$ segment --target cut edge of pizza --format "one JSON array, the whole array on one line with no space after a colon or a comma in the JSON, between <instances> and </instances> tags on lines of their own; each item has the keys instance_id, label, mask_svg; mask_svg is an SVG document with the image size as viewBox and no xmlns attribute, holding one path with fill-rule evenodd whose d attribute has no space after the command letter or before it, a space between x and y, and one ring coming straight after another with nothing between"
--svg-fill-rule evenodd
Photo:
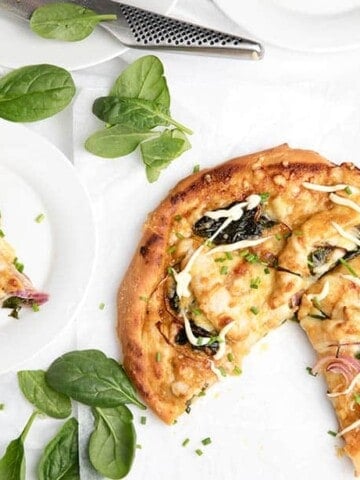
<instances>
[{"instance_id":1,"label":"cut edge of pizza","mask_svg":"<svg viewBox=\"0 0 360 480\"><path fill-rule=\"evenodd\" d=\"M357 254L360 244L356 227L360 222L360 172L352 163L334 165L315 152L290 148L283 145L273 149L234 159L219 166L190 176L178 184L145 222L143 236L119 290L118 301L118 332L122 345L125 369L144 399L164 422L173 423L180 414L189 410L192 402L223 376L240 374L242 360L255 342L296 314L305 291L318 287L324 275ZM345 431L346 451L354 461L357 470L356 460L360 446L351 447ZM333 388L341 389L343 379L335 376ZM322 323L321 312L315 320ZM341 428L347 426L340 420Z\"/></svg>"},{"instance_id":2,"label":"cut edge of pizza","mask_svg":"<svg viewBox=\"0 0 360 480\"><path fill-rule=\"evenodd\" d=\"M2 308L11 310L9 315L15 318L19 318L19 312L22 307L31 307L34 309L48 301L49 295L36 289L29 278L23 273L24 268L23 264L19 262L14 249L5 239L1 230L0 243L0 304Z\"/></svg>"}]
</instances>

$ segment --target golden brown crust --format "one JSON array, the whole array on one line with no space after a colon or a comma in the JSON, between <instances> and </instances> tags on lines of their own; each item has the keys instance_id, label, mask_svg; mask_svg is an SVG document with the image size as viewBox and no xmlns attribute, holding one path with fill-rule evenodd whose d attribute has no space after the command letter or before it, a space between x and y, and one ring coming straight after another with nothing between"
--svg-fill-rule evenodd
<instances>
[{"instance_id":1,"label":"golden brown crust","mask_svg":"<svg viewBox=\"0 0 360 480\"><path fill-rule=\"evenodd\" d=\"M212 357L187 345L176 344L173 339L181 324L181 319L168 307L165 292L169 281L168 266L175 267L180 258L182 269L189 259L189 254L201 245L201 241L193 236L190 228L206 211L224 207L253 193L269 192L271 200L266 211L280 223L272 233L281 232L281 238L278 242L273 237L267 243L253 249L260 258L265 258L271 250L275 255L290 245L283 234L288 230L295 231L315 215L324 215L327 210L334 207L326 195L301 187L304 181L322 184L349 183L360 186L359 172L350 164L335 166L315 152L303 150L291 149L285 144L275 148L229 161L220 166L191 175L175 186L155 211L150 214L144 226L143 234L133 259L120 287L118 297L118 333L122 344L125 369L148 405L167 423L171 423L185 410L192 398L217 380ZM195 272L195 278L192 286L199 298L207 292L209 300L200 305L203 311L211 299L210 294L225 295L237 292L238 298L250 298L248 304L243 299L242 308L248 309L260 293L264 298L261 315L257 315L247 329L238 325L229 334L229 342L238 364L249 349L259 338L291 316L298 306L293 301L294 293L305 286L309 286L308 280L300 282L290 274L273 270L258 292L254 291L245 292L243 284L238 284L239 277L246 278L257 275L262 264L252 266L238 258L232 261L230 274L224 279L216 279L216 285L204 287L201 264ZM210 321L213 327L221 328L235 318L226 310ZM176 217L182 217L181 226L186 238L180 241L174 240ZM228 371L230 365L226 358L215 363ZM306 257L310 244L304 244L302 255ZM291 256L284 255L284 268ZM169 253L169 247L175 251Z\"/></svg>"}]
</instances>

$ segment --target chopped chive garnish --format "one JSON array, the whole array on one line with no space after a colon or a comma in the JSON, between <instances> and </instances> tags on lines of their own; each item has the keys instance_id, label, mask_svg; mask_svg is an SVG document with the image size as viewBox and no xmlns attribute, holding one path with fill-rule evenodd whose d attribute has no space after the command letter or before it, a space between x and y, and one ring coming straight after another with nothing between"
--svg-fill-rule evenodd
<instances>
[{"instance_id":1,"label":"chopped chive garnish","mask_svg":"<svg viewBox=\"0 0 360 480\"><path fill-rule=\"evenodd\" d=\"M307 371L309 375L314 376L314 377L318 375L316 373L314 374L311 367L307 366L309 367L306 367L306 371Z\"/></svg>"},{"instance_id":2,"label":"chopped chive garnish","mask_svg":"<svg viewBox=\"0 0 360 480\"><path fill-rule=\"evenodd\" d=\"M3 410L4 410L5 406L5 404L1 403L0 406L0 411Z\"/></svg>"},{"instance_id":3,"label":"chopped chive garnish","mask_svg":"<svg viewBox=\"0 0 360 480\"><path fill-rule=\"evenodd\" d=\"M354 394L354 401L358 404L360 405L360 395L358 394Z\"/></svg>"},{"instance_id":4,"label":"chopped chive garnish","mask_svg":"<svg viewBox=\"0 0 360 480\"><path fill-rule=\"evenodd\" d=\"M138 449L142 449L142 445L140 444L136 444L136 448Z\"/></svg>"},{"instance_id":5,"label":"chopped chive garnish","mask_svg":"<svg viewBox=\"0 0 360 480\"><path fill-rule=\"evenodd\" d=\"M206 437L208 438L203 438L205 439L201 440L201 443L205 446L211 444L212 442L210 437Z\"/></svg>"},{"instance_id":6,"label":"chopped chive garnish","mask_svg":"<svg viewBox=\"0 0 360 480\"><path fill-rule=\"evenodd\" d=\"M201 397L206 395L206 388L203 388L198 394L198 395L196 396Z\"/></svg>"},{"instance_id":7,"label":"chopped chive garnish","mask_svg":"<svg viewBox=\"0 0 360 480\"><path fill-rule=\"evenodd\" d=\"M175 221L179 222L182 218L182 216L180 215L175 215L174 220L175 218Z\"/></svg>"},{"instance_id":8,"label":"chopped chive garnish","mask_svg":"<svg viewBox=\"0 0 360 480\"><path fill-rule=\"evenodd\" d=\"M220 268L220 274L223 275L227 275L228 273L228 267L224 265Z\"/></svg>"},{"instance_id":9,"label":"chopped chive garnish","mask_svg":"<svg viewBox=\"0 0 360 480\"><path fill-rule=\"evenodd\" d=\"M187 438L182 442L182 446L185 447L187 446L190 441L190 440L191 439Z\"/></svg>"},{"instance_id":10,"label":"chopped chive garnish","mask_svg":"<svg viewBox=\"0 0 360 480\"><path fill-rule=\"evenodd\" d=\"M179 232L175 232L176 237L179 239L183 239L185 238L184 235Z\"/></svg>"},{"instance_id":11,"label":"chopped chive garnish","mask_svg":"<svg viewBox=\"0 0 360 480\"><path fill-rule=\"evenodd\" d=\"M303 232L299 230L294 230L292 233L296 236L301 237L303 236Z\"/></svg>"},{"instance_id":12,"label":"chopped chive garnish","mask_svg":"<svg viewBox=\"0 0 360 480\"><path fill-rule=\"evenodd\" d=\"M332 436L336 437L337 436L337 432L335 432L331 430L330 429L327 433Z\"/></svg>"},{"instance_id":13,"label":"chopped chive garnish","mask_svg":"<svg viewBox=\"0 0 360 480\"><path fill-rule=\"evenodd\" d=\"M201 165L197 164L193 167L193 173L198 173L200 170L200 166Z\"/></svg>"},{"instance_id":14,"label":"chopped chive garnish","mask_svg":"<svg viewBox=\"0 0 360 480\"><path fill-rule=\"evenodd\" d=\"M198 456L202 456L203 455L203 451L200 449L196 449L195 452Z\"/></svg>"},{"instance_id":15,"label":"chopped chive garnish","mask_svg":"<svg viewBox=\"0 0 360 480\"><path fill-rule=\"evenodd\" d=\"M191 310L194 315L199 316L197 315L201 315L202 311L198 308L192 308Z\"/></svg>"},{"instance_id":16,"label":"chopped chive garnish","mask_svg":"<svg viewBox=\"0 0 360 480\"><path fill-rule=\"evenodd\" d=\"M20 262L19 262L17 257L15 257L13 261L13 263L16 269L21 273L24 271L24 264L23 264Z\"/></svg>"},{"instance_id":17,"label":"chopped chive garnish","mask_svg":"<svg viewBox=\"0 0 360 480\"><path fill-rule=\"evenodd\" d=\"M257 307L253 306L250 308L250 311L255 315L257 315L259 313L259 309Z\"/></svg>"},{"instance_id":18,"label":"chopped chive garnish","mask_svg":"<svg viewBox=\"0 0 360 480\"><path fill-rule=\"evenodd\" d=\"M270 274L270 270L267 266L264 270L265 275L266 274Z\"/></svg>"},{"instance_id":19,"label":"chopped chive garnish","mask_svg":"<svg viewBox=\"0 0 360 480\"><path fill-rule=\"evenodd\" d=\"M230 253L232 252L225 252L225 255L228 260L232 260L233 258L232 254Z\"/></svg>"},{"instance_id":20,"label":"chopped chive garnish","mask_svg":"<svg viewBox=\"0 0 360 480\"><path fill-rule=\"evenodd\" d=\"M40 213L40 214L36 216L35 221L36 223L40 223L45 219L45 215L42 213Z\"/></svg>"},{"instance_id":21,"label":"chopped chive garnish","mask_svg":"<svg viewBox=\"0 0 360 480\"><path fill-rule=\"evenodd\" d=\"M4 231L0 229L0 238L4 238L5 236L4 232L2 232Z\"/></svg>"},{"instance_id":22,"label":"chopped chive garnish","mask_svg":"<svg viewBox=\"0 0 360 480\"><path fill-rule=\"evenodd\" d=\"M270 193L266 192L262 193L259 194L259 195L261 199L261 203L265 203L269 198L270 197Z\"/></svg>"},{"instance_id":23,"label":"chopped chive garnish","mask_svg":"<svg viewBox=\"0 0 360 480\"><path fill-rule=\"evenodd\" d=\"M169 247L168 246L167 252L171 254L175 252L176 251L176 247L177 246L173 245Z\"/></svg>"},{"instance_id":24,"label":"chopped chive garnish","mask_svg":"<svg viewBox=\"0 0 360 480\"><path fill-rule=\"evenodd\" d=\"M240 367L239 366L235 366L233 370L233 374L236 375L241 375L242 373L242 371Z\"/></svg>"},{"instance_id":25,"label":"chopped chive garnish","mask_svg":"<svg viewBox=\"0 0 360 480\"><path fill-rule=\"evenodd\" d=\"M172 267L168 267L167 269L167 273L172 276L174 276L174 271Z\"/></svg>"},{"instance_id":26,"label":"chopped chive garnish","mask_svg":"<svg viewBox=\"0 0 360 480\"><path fill-rule=\"evenodd\" d=\"M33 311L35 312L39 312L40 310L40 308L38 304L36 303L32 303L32 305L31 306Z\"/></svg>"},{"instance_id":27,"label":"chopped chive garnish","mask_svg":"<svg viewBox=\"0 0 360 480\"><path fill-rule=\"evenodd\" d=\"M257 254L255 253L249 253L249 252L244 255L245 262L246 261L252 264L256 263L260 263L260 260Z\"/></svg>"},{"instance_id":28,"label":"chopped chive garnish","mask_svg":"<svg viewBox=\"0 0 360 480\"><path fill-rule=\"evenodd\" d=\"M279 241L283 238L281 234L275 234L276 241L277 240Z\"/></svg>"},{"instance_id":29,"label":"chopped chive garnish","mask_svg":"<svg viewBox=\"0 0 360 480\"><path fill-rule=\"evenodd\" d=\"M232 362L234 361L234 357L233 353L229 352L227 355L228 361Z\"/></svg>"},{"instance_id":30,"label":"chopped chive garnish","mask_svg":"<svg viewBox=\"0 0 360 480\"><path fill-rule=\"evenodd\" d=\"M345 186L347 187L343 190L349 195L353 194L352 193L352 191L350 187L349 186Z\"/></svg>"},{"instance_id":31,"label":"chopped chive garnish","mask_svg":"<svg viewBox=\"0 0 360 480\"><path fill-rule=\"evenodd\" d=\"M141 416L140 421L141 424L144 425L145 425L147 421L147 417L145 416Z\"/></svg>"},{"instance_id":32,"label":"chopped chive garnish","mask_svg":"<svg viewBox=\"0 0 360 480\"><path fill-rule=\"evenodd\" d=\"M147 303L149 300L149 298L145 296L139 296L139 299Z\"/></svg>"},{"instance_id":33,"label":"chopped chive garnish","mask_svg":"<svg viewBox=\"0 0 360 480\"><path fill-rule=\"evenodd\" d=\"M254 289L258 289L261 282L261 281L260 277L255 277L257 278L251 279L250 284L250 288Z\"/></svg>"},{"instance_id":34,"label":"chopped chive garnish","mask_svg":"<svg viewBox=\"0 0 360 480\"><path fill-rule=\"evenodd\" d=\"M342 258L340 258L339 261L350 273L352 275L357 278L359 277L357 273L356 272L347 261Z\"/></svg>"},{"instance_id":35,"label":"chopped chive garnish","mask_svg":"<svg viewBox=\"0 0 360 480\"><path fill-rule=\"evenodd\" d=\"M227 375L225 369L221 366L219 366L218 369L220 373L223 377L226 377Z\"/></svg>"},{"instance_id":36,"label":"chopped chive garnish","mask_svg":"<svg viewBox=\"0 0 360 480\"><path fill-rule=\"evenodd\" d=\"M221 263L226 261L226 257L219 257L215 259L215 262L219 262Z\"/></svg>"},{"instance_id":37,"label":"chopped chive garnish","mask_svg":"<svg viewBox=\"0 0 360 480\"><path fill-rule=\"evenodd\" d=\"M243 250L245 251L240 251L239 254L239 256L244 257L250 253L248 249Z\"/></svg>"},{"instance_id":38,"label":"chopped chive garnish","mask_svg":"<svg viewBox=\"0 0 360 480\"><path fill-rule=\"evenodd\" d=\"M102 310L104 310L105 306L105 303L103 302L102 301L99 305L99 309Z\"/></svg>"},{"instance_id":39,"label":"chopped chive garnish","mask_svg":"<svg viewBox=\"0 0 360 480\"><path fill-rule=\"evenodd\" d=\"M161 354L160 352L156 352L156 357L155 355L156 362L161 362Z\"/></svg>"}]
</instances>

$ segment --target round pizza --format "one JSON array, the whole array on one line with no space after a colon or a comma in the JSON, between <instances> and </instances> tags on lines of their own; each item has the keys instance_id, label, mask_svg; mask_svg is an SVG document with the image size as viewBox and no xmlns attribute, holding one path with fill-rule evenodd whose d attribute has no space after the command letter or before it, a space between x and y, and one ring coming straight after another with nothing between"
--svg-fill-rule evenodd
<instances>
[{"instance_id":1,"label":"round pizza","mask_svg":"<svg viewBox=\"0 0 360 480\"><path fill-rule=\"evenodd\" d=\"M189 410L193 401L225 375L240 375L242 360L256 342L288 319L296 319L307 334L319 358L312 373L324 373L329 389L329 395L338 416L340 427L338 435L344 438L346 452L354 462L356 470L360 471L360 171L351 163L334 165L315 152L290 148L284 144L273 149L234 159L214 168L198 172L181 181L149 216L145 224L141 240L119 290L118 303L118 332L122 345L125 369L144 399L164 422L173 423L180 414Z\"/></svg>"}]
</instances>

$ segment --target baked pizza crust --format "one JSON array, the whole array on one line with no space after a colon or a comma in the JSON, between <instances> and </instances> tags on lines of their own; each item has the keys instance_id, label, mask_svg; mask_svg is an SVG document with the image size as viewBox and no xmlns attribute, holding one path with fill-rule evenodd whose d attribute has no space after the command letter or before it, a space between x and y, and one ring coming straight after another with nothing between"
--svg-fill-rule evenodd
<instances>
[{"instance_id":1,"label":"baked pizza crust","mask_svg":"<svg viewBox=\"0 0 360 480\"><path fill-rule=\"evenodd\" d=\"M187 409L195 398L225 374L239 373L242 359L259 339L291 317L298 310L302 295L310 288L319 289L321 275L314 275L308 264L309 255L320 245L331 243L337 247L332 250L332 262L336 262L341 252L351 250L346 241L332 225L333 220L347 231L360 224L360 214L352 209L335 203L323 192L303 187L305 182L321 185L348 184L360 188L360 172L350 163L335 165L313 151L294 149L282 145L272 149L234 159L214 168L204 170L189 176L175 186L159 206L148 216L143 229L143 234L131 263L121 284L118 295L118 334L122 345L124 368L146 402L163 421L170 424ZM224 262L225 255L194 233L193 225L207 213L226 208L234 203L264 192L269 196L265 206L266 215L277 222L263 231L264 242L250 248L250 253L258 259L254 263L240 252L234 252L226 257L226 273L218 262ZM223 355L218 359L212 350L177 341L184 328L184 319L169 298L169 291L174 288L174 277L184 269L199 248L203 251L193 263L190 283L191 297L186 306L187 312L194 311L193 324L217 332L231 324L226 336ZM357 429L352 435L345 433L346 450L359 470L360 433ZM313 342L311 327L306 328L305 295L300 311L302 325L317 350L319 341ZM341 417L343 399L338 398L332 403ZM333 388L339 388L339 379L328 380ZM340 427L344 427L350 419L340 419ZM360 195L354 195L354 200L360 201ZM260 280L255 288L254 278ZM340 329L339 337L346 333Z\"/></svg>"}]
</instances>

